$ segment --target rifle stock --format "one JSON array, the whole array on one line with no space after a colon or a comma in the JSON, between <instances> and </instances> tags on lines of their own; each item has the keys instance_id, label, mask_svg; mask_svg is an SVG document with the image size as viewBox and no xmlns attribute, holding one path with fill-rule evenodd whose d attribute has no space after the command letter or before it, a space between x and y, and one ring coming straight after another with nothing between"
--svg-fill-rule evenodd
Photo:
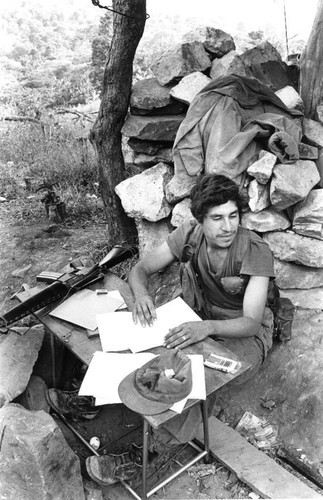
<instances>
[{"instance_id":1,"label":"rifle stock","mask_svg":"<svg viewBox=\"0 0 323 500\"><path fill-rule=\"evenodd\" d=\"M75 292L104 277L104 272L138 253L137 247L124 247L120 245L115 245L101 261L88 270L84 269L62 274L59 278L45 288L15 307L0 316L0 333L7 333L10 325L23 318L60 299L65 299Z\"/></svg>"}]
</instances>

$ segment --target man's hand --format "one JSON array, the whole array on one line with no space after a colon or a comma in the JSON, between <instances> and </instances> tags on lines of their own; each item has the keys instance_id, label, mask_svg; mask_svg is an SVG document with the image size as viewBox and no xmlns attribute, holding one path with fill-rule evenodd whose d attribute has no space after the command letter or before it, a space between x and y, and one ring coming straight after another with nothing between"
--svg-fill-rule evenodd
<instances>
[{"instance_id":1,"label":"man's hand","mask_svg":"<svg viewBox=\"0 0 323 500\"><path fill-rule=\"evenodd\" d=\"M205 339L212 333L212 329L209 321L197 321L195 322L187 322L180 325L174 328L170 329L169 333L165 336L165 340L164 345L168 348L178 348L182 349L190 345Z\"/></svg>"},{"instance_id":2,"label":"man's hand","mask_svg":"<svg viewBox=\"0 0 323 500\"><path fill-rule=\"evenodd\" d=\"M152 299L148 294L136 299L132 313L133 323L137 324L139 318L140 324L144 327L147 325L152 326L154 322L157 318L156 310Z\"/></svg>"}]
</instances>

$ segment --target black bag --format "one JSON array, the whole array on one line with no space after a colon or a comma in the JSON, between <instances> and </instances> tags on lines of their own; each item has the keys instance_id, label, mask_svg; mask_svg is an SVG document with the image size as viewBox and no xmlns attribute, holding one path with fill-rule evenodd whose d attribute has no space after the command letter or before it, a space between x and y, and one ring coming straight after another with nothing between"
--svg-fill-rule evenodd
<instances>
[{"instance_id":1,"label":"black bag","mask_svg":"<svg viewBox=\"0 0 323 500\"><path fill-rule=\"evenodd\" d=\"M290 340L292 336L292 324L294 316L295 307L289 298L280 297L279 289L274 281L272 281L269 288L267 304L269 308L273 311L274 317L274 325L273 338L280 342L284 342Z\"/></svg>"},{"instance_id":2,"label":"black bag","mask_svg":"<svg viewBox=\"0 0 323 500\"><path fill-rule=\"evenodd\" d=\"M205 315L204 309L205 305L205 301L202 290L200 285L198 276L195 270L197 267L197 256L202 239L203 233L201 226L192 223L192 228L188 234L187 239L182 251L182 254L179 260L180 264L179 272L182 291L182 296L185 302L197 313L203 318Z\"/></svg>"}]
</instances>

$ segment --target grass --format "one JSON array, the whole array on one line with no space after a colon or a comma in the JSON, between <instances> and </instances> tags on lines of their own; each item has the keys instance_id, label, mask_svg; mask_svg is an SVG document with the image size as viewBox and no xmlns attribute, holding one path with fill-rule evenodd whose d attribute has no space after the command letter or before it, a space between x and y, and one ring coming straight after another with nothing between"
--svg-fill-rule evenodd
<instances>
[{"instance_id":1,"label":"grass","mask_svg":"<svg viewBox=\"0 0 323 500\"><path fill-rule=\"evenodd\" d=\"M98 213L103 211L102 203L98 193L98 178L94 151L86 136L77 136L72 125L68 123L54 127L47 126L44 133L39 125L26 122L21 123L3 122L0 127L0 146L1 152L0 175L0 195L10 201L17 201L17 207L28 204L28 200L36 201L41 207L41 200L47 192L47 188L52 187L61 200L65 202L69 216L76 217L85 217L93 212Z\"/></svg>"},{"instance_id":2,"label":"grass","mask_svg":"<svg viewBox=\"0 0 323 500\"><path fill-rule=\"evenodd\" d=\"M74 127L72 121L64 117L57 126L51 129L47 128L45 136L38 124L23 122L0 122L0 147L1 151L0 176L0 196L5 198L7 202L1 204L1 217L12 225L36 223L46 220L46 213L44 204L42 200L48 192L48 187L52 187L55 194L66 204L67 216L64 226L81 227L85 224L94 226L105 224L105 214L102 200L98 191L98 178L94 150L86 138L87 134L83 127ZM99 262L112 248L101 241L94 239L87 250L88 256L95 262ZM121 278L126 279L138 256L134 256L114 267L113 271ZM126 241L125 245L137 245L137 241ZM80 139L80 131L84 133Z\"/></svg>"}]
</instances>

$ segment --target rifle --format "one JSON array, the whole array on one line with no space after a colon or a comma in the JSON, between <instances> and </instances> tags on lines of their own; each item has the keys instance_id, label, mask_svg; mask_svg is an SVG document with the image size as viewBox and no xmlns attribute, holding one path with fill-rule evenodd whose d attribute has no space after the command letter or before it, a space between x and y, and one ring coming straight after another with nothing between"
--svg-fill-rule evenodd
<instances>
[{"instance_id":1,"label":"rifle","mask_svg":"<svg viewBox=\"0 0 323 500\"><path fill-rule=\"evenodd\" d=\"M80 290L104 277L104 271L139 253L137 247L124 247L120 245L115 245L101 261L89 269L85 268L77 269L60 275L55 273L42 273L37 277L38 281L47 281L52 283L31 297L21 303L4 314L0 316L0 333L8 333L8 327L15 322L23 318L60 299L64 300L73 293Z\"/></svg>"}]
</instances>

